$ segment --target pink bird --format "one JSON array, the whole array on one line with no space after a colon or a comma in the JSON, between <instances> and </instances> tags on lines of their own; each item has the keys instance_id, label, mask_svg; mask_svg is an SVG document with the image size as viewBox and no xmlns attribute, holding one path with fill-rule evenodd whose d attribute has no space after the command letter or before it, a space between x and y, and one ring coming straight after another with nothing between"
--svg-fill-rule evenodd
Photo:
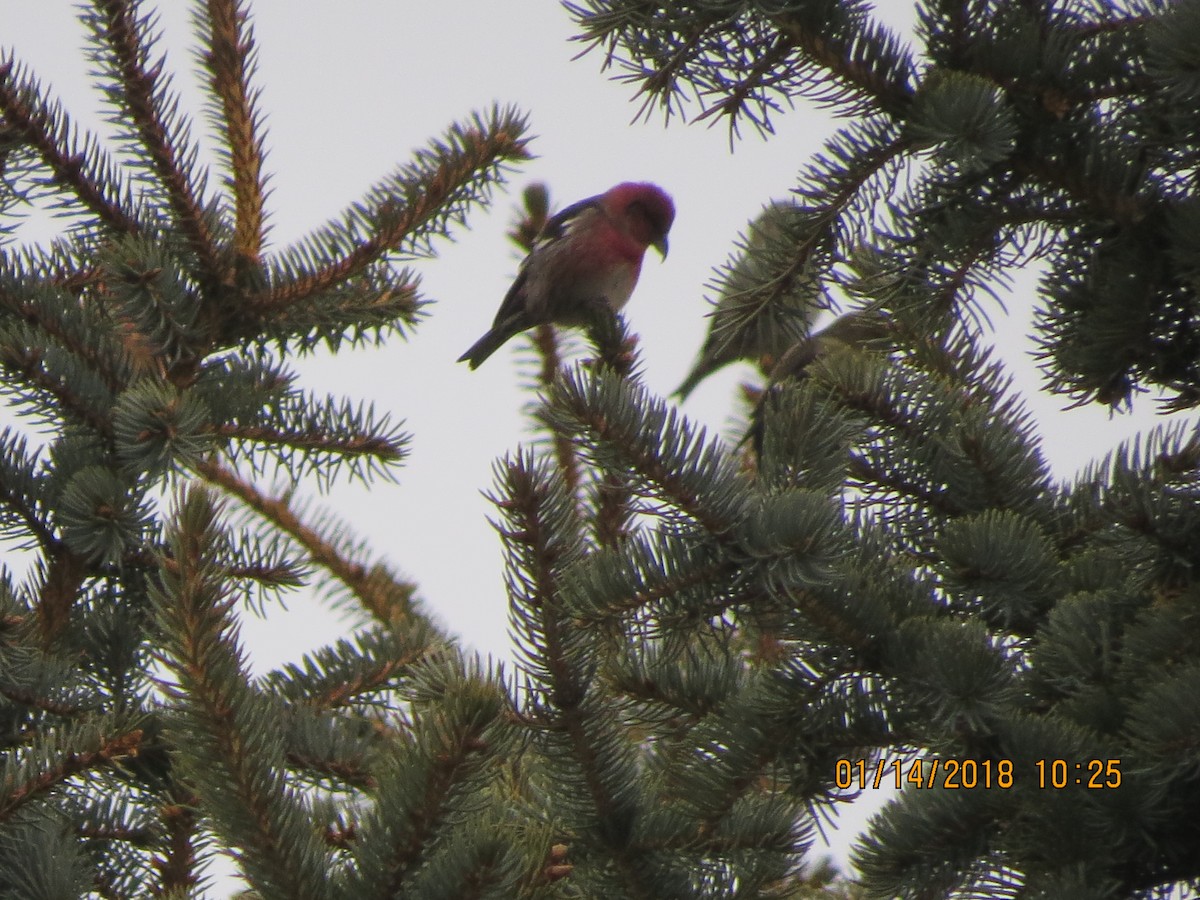
<instances>
[{"instance_id":1,"label":"pink bird","mask_svg":"<svg viewBox=\"0 0 1200 900\"><path fill-rule=\"evenodd\" d=\"M676 213L672 200L662 189L652 183L620 183L603 194L571 204L549 219L533 243L489 330L458 359L475 369L514 335L539 324L587 325L596 306L603 304L615 313L625 306L637 282L645 249L653 245L665 260L668 249L667 236Z\"/></svg>"}]
</instances>

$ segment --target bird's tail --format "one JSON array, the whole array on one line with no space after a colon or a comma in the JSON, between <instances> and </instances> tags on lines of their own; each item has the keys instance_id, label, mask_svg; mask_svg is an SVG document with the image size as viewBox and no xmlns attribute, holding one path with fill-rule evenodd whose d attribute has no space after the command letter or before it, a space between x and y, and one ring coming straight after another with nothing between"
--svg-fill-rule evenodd
<instances>
[{"instance_id":1,"label":"bird's tail","mask_svg":"<svg viewBox=\"0 0 1200 900\"><path fill-rule=\"evenodd\" d=\"M469 348L463 355L458 358L457 362L467 362L470 369L476 369L508 340L515 332L497 327L493 327Z\"/></svg>"}]
</instances>

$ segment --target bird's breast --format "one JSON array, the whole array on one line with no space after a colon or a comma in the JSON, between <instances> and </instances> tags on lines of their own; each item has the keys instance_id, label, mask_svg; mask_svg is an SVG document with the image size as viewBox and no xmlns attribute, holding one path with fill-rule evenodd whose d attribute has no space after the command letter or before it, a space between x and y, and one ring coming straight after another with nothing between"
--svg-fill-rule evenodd
<instances>
[{"instance_id":1,"label":"bird's breast","mask_svg":"<svg viewBox=\"0 0 1200 900\"><path fill-rule=\"evenodd\" d=\"M597 277L590 287L589 293L598 298L602 298L613 311L620 311L627 303L637 282L640 267L634 264L626 264L611 267L602 277Z\"/></svg>"}]
</instances>

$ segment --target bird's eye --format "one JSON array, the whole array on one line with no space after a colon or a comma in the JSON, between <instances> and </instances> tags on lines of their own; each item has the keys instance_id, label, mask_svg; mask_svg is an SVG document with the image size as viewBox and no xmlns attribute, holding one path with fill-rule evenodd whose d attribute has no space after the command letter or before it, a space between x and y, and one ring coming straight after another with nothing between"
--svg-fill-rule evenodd
<instances>
[{"instance_id":1,"label":"bird's eye","mask_svg":"<svg viewBox=\"0 0 1200 900\"><path fill-rule=\"evenodd\" d=\"M662 232L664 229L664 223L657 211L651 208L640 200L635 200L628 205L628 213L632 216L640 219L651 227L655 232Z\"/></svg>"}]
</instances>

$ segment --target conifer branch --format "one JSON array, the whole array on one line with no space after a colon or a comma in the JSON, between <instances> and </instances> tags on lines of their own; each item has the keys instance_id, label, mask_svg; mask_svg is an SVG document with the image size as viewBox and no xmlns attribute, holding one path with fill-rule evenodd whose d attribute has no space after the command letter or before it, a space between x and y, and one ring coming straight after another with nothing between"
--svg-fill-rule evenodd
<instances>
[{"instance_id":1,"label":"conifer branch","mask_svg":"<svg viewBox=\"0 0 1200 900\"><path fill-rule=\"evenodd\" d=\"M42 493L42 483L37 475L35 458L28 454L25 439L6 430L0 432L0 504L9 511L0 515L0 534L11 529L25 532L25 536L44 550L56 546L57 540Z\"/></svg>"},{"instance_id":2,"label":"conifer branch","mask_svg":"<svg viewBox=\"0 0 1200 900\"><path fill-rule=\"evenodd\" d=\"M906 476L911 473L875 464L870 458L857 453L850 456L850 474L868 492L869 502L874 505L887 505L889 495L902 497L915 502L919 508L937 512L942 516L953 517L967 512L947 492L929 483L927 479Z\"/></svg>"},{"instance_id":3,"label":"conifer branch","mask_svg":"<svg viewBox=\"0 0 1200 900\"><path fill-rule=\"evenodd\" d=\"M899 116L911 102L914 63L895 37L868 17L859 4L829 5L775 13L766 9L728 11L724 8L682 7L667 13L657 7L618 0L590 0L565 4L586 32L577 39L606 48L606 67L618 58L618 48L625 50L626 79L640 81L643 93L661 96L669 115L675 95L683 92L679 82L687 81L701 99L720 98L702 113L701 118L718 113L727 116L734 131L739 116L747 115L761 132L771 131L770 115L795 95L806 95L819 103L836 106L843 114L861 113L866 108ZM769 56L774 68L760 65Z\"/></svg>"},{"instance_id":4,"label":"conifer branch","mask_svg":"<svg viewBox=\"0 0 1200 900\"><path fill-rule=\"evenodd\" d=\"M865 627L861 621L847 611L853 609L854 597L847 591L817 591L783 585L773 585L772 593L743 598L742 602L746 608L753 610L757 607L769 608L770 604L785 599L792 609L814 624L824 636L840 647L850 648L853 652L846 660L839 674L849 675L864 669L863 660L878 652L881 646L881 637ZM899 624L894 619L887 624L895 626Z\"/></svg>"},{"instance_id":5,"label":"conifer branch","mask_svg":"<svg viewBox=\"0 0 1200 900\"><path fill-rule=\"evenodd\" d=\"M1089 172L1085 161L1057 159L1041 155L1023 153L1014 155L1010 163L1014 172L1040 182L1047 188L1061 190L1086 210L1072 216L1076 221L1089 220L1097 215L1127 227L1141 225L1155 207L1162 203L1161 188L1153 184L1140 183L1135 190L1107 184Z\"/></svg>"},{"instance_id":6,"label":"conifer branch","mask_svg":"<svg viewBox=\"0 0 1200 900\"><path fill-rule=\"evenodd\" d=\"M122 734L107 736L92 726L84 726L82 731L64 731L54 735L55 749L40 750L47 757L36 768L28 764L18 764L11 758L5 766L4 776L0 783L0 822L9 822L23 806L45 798L49 794L59 789L70 778L108 765L136 754L142 742L143 732L139 729L131 729ZM69 745L77 740L86 746L74 748Z\"/></svg>"},{"instance_id":7,"label":"conifer branch","mask_svg":"<svg viewBox=\"0 0 1200 900\"><path fill-rule=\"evenodd\" d=\"M855 95L879 109L894 115L902 115L912 100L913 61L903 54L894 36L864 16L858 16L839 8L838 14L845 17L833 34L813 19L807 20L802 16L783 13L772 20L774 26L828 75L812 79L812 93L837 96L837 88L829 84L828 79L841 83ZM844 113L849 103L838 103Z\"/></svg>"},{"instance_id":8,"label":"conifer branch","mask_svg":"<svg viewBox=\"0 0 1200 900\"><path fill-rule=\"evenodd\" d=\"M312 778L333 780L363 791L370 791L378 787L378 781L368 768L357 761L337 758L318 758L291 750L286 753L287 765L292 769Z\"/></svg>"},{"instance_id":9,"label":"conifer branch","mask_svg":"<svg viewBox=\"0 0 1200 900\"><path fill-rule=\"evenodd\" d=\"M855 198L859 197L869 183L900 157L912 149L912 140L902 133L893 120L877 116L860 121L842 129L823 144L826 157L816 159L805 168L803 179L795 191L806 202L804 206L814 217L811 236L798 248L806 252L798 262L803 266L808 256L831 252L836 234L833 226L838 216L845 214Z\"/></svg>"},{"instance_id":10,"label":"conifer branch","mask_svg":"<svg viewBox=\"0 0 1200 900\"><path fill-rule=\"evenodd\" d=\"M355 830L357 868L348 877L343 896L369 898L402 896L425 897L444 889L448 896L489 896L497 892L496 882L508 881L512 896L526 896L515 889L529 863L528 854L492 831L502 821L511 821L510 794L503 789L504 772L513 760L518 740L510 719L508 696L494 675L454 653L429 659L415 670L404 691L411 706L406 728L372 754L374 782L371 792L373 807L365 811ZM527 843L541 844L532 835Z\"/></svg>"},{"instance_id":11,"label":"conifer branch","mask_svg":"<svg viewBox=\"0 0 1200 900\"><path fill-rule=\"evenodd\" d=\"M591 486L591 501L588 505L594 511L590 522L596 541L601 546L616 546L627 536L634 511L634 498L633 486L626 473L609 468L597 473L595 482ZM603 367L617 377L636 384L639 379L636 338L630 334L624 317L618 314L611 317L606 315L589 330L598 352L598 358L590 364L594 367Z\"/></svg>"},{"instance_id":12,"label":"conifer branch","mask_svg":"<svg viewBox=\"0 0 1200 900\"><path fill-rule=\"evenodd\" d=\"M403 895L406 878L419 868L423 860L429 855L434 837L445 825L451 799L467 771L475 766L480 756L488 750L484 737L487 721L465 722L448 720L447 712L439 711L444 722L430 736L431 746L418 748L416 764L423 777L419 796L403 810L404 820L387 822L387 828L396 833L397 839L383 873L385 889L378 896L390 897ZM384 804L391 807L385 798Z\"/></svg>"},{"instance_id":13,"label":"conifer branch","mask_svg":"<svg viewBox=\"0 0 1200 900\"><path fill-rule=\"evenodd\" d=\"M551 325L538 325L530 334L534 348L538 351L541 361L537 376L538 384L544 388L549 386L553 381L562 362L557 330Z\"/></svg>"},{"instance_id":14,"label":"conifer branch","mask_svg":"<svg viewBox=\"0 0 1200 900\"><path fill-rule=\"evenodd\" d=\"M56 303L18 294L0 284L0 305L34 329L69 351L71 355L85 363L91 371L104 382L104 386L114 395L123 390L127 383L128 361L117 357L124 355L122 351L114 347L94 321L83 323L62 314L68 305L60 293L56 291L53 299Z\"/></svg>"},{"instance_id":15,"label":"conifer branch","mask_svg":"<svg viewBox=\"0 0 1200 900\"><path fill-rule=\"evenodd\" d=\"M409 656L394 658L372 660L373 665L369 670L361 669L352 680L331 681L319 686L322 690L306 694L306 701L315 708L331 709L347 705L363 695L378 691L386 687L400 675L410 669L413 664L425 656L428 652L426 647L421 647Z\"/></svg>"},{"instance_id":16,"label":"conifer branch","mask_svg":"<svg viewBox=\"0 0 1200 900\"><path fill-rule=\"evenodd\" d=\"M210 428L209 432L220 438L231 455L245 454L256 467L260 457L295 460L296 470L307 470L323 484L330 484L344 468L354 475L370 475L390 479L391 469L406 457L409 437L399 426L393 426L387 414L377 417L373 407L355 406L348 402L337 403L331 398L320 404L296 391L280 397L271 397L263 407L244 406L245 413ZM220 398L209 401L223 406Z\"/></svg>"},{"instance_id":17,"label":"conifer branch","mask_svg":"<svg viewBox=\"0 0 1200 900\"><path fill-rule=\"evenodd\" d=\"M337 247L339 253L315 267L289 266L280 272L272 289L251 299L252 310L265 317L280 309L354 278L385 257L419 241L430 230L461 214L461 209L506 161L527 159L524 121L512 111L496 110L489 121L479 117L469 126L452 129L448 143L436 146L436 153L426 153L412 166L385 180L368 194L367 200L347 213L344 223L331 223L320 241L321 257L327 256L326 247ZM299 256L308 256L302 246Z\"/></svg>"},{"instance_id":18,"label":"conifer branch","mask_svg":"<svg viewBox=\"0 0 1200 900\"><path fill-rule=\"evenodd\" d=\"M165 803L160 807L159 814L167 833L166 846L153 862L158 875L156 896L170 897L174 894L194 891L201 881L196 851L202 839L199 830L199 817L196 811L197 797L189 796L176 802Z\"/></svg>"},{"instance_id":19,"label":"conifer branch","mask_svg":"<svg viewBox=\"0 0 1200 900\"><path fill-rule=\"evenodd\" d=\"M90 138L85 138L82 148L76 147L76 131L66 114L58 106L43 99L35 82L22 77L11 54L0 58L0 110L8 127L34 148L51 171L56 182L75 196L79 202L113 230L126 234L136 234L142 229L133 208L130 194L119 169L104 155Z\"/></svg>"},{"instance_id":20,"label":"conifer branch","mask_svg":"<svg viewBox=\"0 0 1200 900\"><path fill-rule=\"evenodd\" d=\"M523 571L524 604L539 621L538 635L545 641L545 672L554 708L574 707L582 698L587 686L579 681L563 648L564 628L569 629L557 609L560 572L581 550L559 531L562 524L556 520L571 505L563 503L567 495L557 496L553 484L546 484L535 463L527 458L507 461L500 473L503 495L492 498L504 512L507 523L500 533Z\"/></svg>"},{"instance_id":21,"label":"conifer branch","mask_svg":"<svg viewBox=\"0 0 1200 900\"><path fill-rule=\"evenodd\" d=\"M650 900L635 852L621 839L614 840L630 811L630 784L613 784L614 776L631 777L622 760L625 735L617 733L611 710L595 701L591 676L581 663L581 642L584 638L576 623L572 622L560 596L561 573L582 552L577 539L563 533L566 487L529 457L506 461L499 473L503 496L493 498L505 513L506 526L501 532L510 555L510 575L514 621L534 646L529 658L536 663L539 686L545 693L546 701L537 705L537 724L566 743L558 752L569 752L577 765L588 800L600 822L611 824L594 829L596 838L605 843L629 896Z\"/></svg>"},{"instance_id":22,"label":"conifer branch","mask_svg":"<svg viewBox=\"0 0 1200 900\"><path fill-rule=\"evenodd\" d=\"M730 122L730 141L738 136L737 122L739 115L745 114L752 99L764 95L775 83L785 80L790 67L783 65L794 49L783 35L777 34L741 80L729 87L722 98L711 104L693 120L698 122L708 118L728 117ZM762 128L768 127L765 118L754 117L755 124Z\"/></svg>"},{"instance_id":23,"label":"conifer branch","mask_svg":"<svg viewBox=\"0 0 1200 900\"><path fill-rule=\"evenodd\" d=\"M202 278L215 285L226 281L226 271L201 198L201 187L193 182L188 169L195 155L187 139L187 129L174 120L176 113L167 106L173 102L160 82L166 60L147 65L147 57L154 43L148 18L138 18L136 0L95 0L104 20L98 24L115 57L115 67L124 86L119 98L128 108L132 122L142 140L165 191L167 200L191 250L200 264Z\"/></svg>"},{"instance_id":24,"label":"conifer branch","mask_svg":"<svg viewBox=\"0 0 1200 900\"><path fill-rule=\"evenodd\" d=\"M750 600L754 595L738 592L732 587L740 564L726 557L712 558L706 562L690 558L669 561L657 551L662 549L635 535L624 542L611 557L593 555L588 566L575 568L570 575L570 602L572 615L588 622L611 622L643 610L651 611L655 622L664 628L676 627L699 618L710 618ZM678 611L667 607L667 601L703 596L708 601L700 608L686 601ZM691 548L673 548L686 555ZM694 556L702 555L697 547Z\"/></svg>"},{"instance_id":25,"label":"conifer branch","mask_svg":"<svg viewBox=\"0 0 1200 900\"><path fill-rule=\"evenodd\" d=\"M0 688L0 695L17 705L49 713L60 719L79 719L91 710L73 703L65 703L21 687L6 685Z\"/></svg>"},{"instance_id":26,"label":"conifer branch","mask_svg":"<svg viewBox=\"0 0 1200 900\"><path fill-rule=\"evenodd\" d=\"M584 446L597 455L602 469L609 463L615 470L635 472L644 486L701 524L712 535L723 535L740 520L742 487L737 480L732 460L716 442L705 443L708 435L695 429L663 400L650 397L644 388L603 370L590 377L577 368L556 382L551 396L548 414L563 415L565 428L585 437Z\"/></svg>"},{"instance_id":27,"label":"conifer branch","mask_svg":"<svg viewBox=\"0 0 1200 900\"><path fill-rule=\"evenodd\" d=\"M386 627L371 629L356 636L353 643L343 640L305 656L302 664L289 663L281 670L270 673L266 679L274 691L295 706L303 705L314 710L333 710L352 706L364 696L394 687L400 677L410 673L418 663L435 656L445 648L422 622L410 627Z\"/></svg>"},{"instance_id":28,"label":"conifer branch","mask_svg":"<svg viewBox=\"0 0 1200 900\"><path fill-rule=\"evenodd\" d=\"M215 432L220 438L254 442L281 448L289 448L306 453L320 453L344 456L370 456L385 462L393 462L403 458L404 453L400 443L391 436L370 434L354 435L339 435L319 430L295 430L291 431L260 425L228 423L216 426Z\"/></svg>"},{"instance_id":29,"label":"conifer branch","mask_svg":"<svg viewBox=\"0 0 1200 900\"><path fill-rule=\"evenodd\" d=\"M215 818L223 837L242 851L241 860L249 881L263 892L315 900L330 896L325 876L328 863L311 827L303 800L289 789L282 766L284 759L282 735L271 720L273 709L250 686L231 614L232 597L214 558L219 537L216 506L203 488L193 485L181 496L175 520L168 535L170 552L162 557L160 581L153 594L159 625L165 637L164 660L178 683L171 690L180 706L179 745L190 784Z\"/></svg>"},{"instance_id":30,"label":"conifer branch","mask_svg":"<svg viewBox=\"0 0 1200 900\"><path fill-rule=\"evenodd\" d=\"M35 392L54 398L58 409L65 419L73 419L85 425L102 438L111 441L113 434L107 407L102 408L97 404L98 397L86 395L78 383L71 383L59 373L47 371L47 354L42 346L27 345L20 347L10 344L6 346L0 344L0 366L12 376L20 379ZM104 399L111 403L111 396Z\"/></svg>"},{"instance_id":31,"label":"conifer branch","mask_svg":"<svg viewBox=\"0 0 1200 900\"><path fill-rule=\"evenodd\" d=\"M772 676L760 672L753 675L712 714L704 718L676 749L681 756L677 770L678 779L668 790L692 817L693 833L683 840L699 840L711 854L720 854L732 837L727 823L739 803L752 803L765 809L773 804L788 807L788 815L775 817L779 826L767 841L761 830L754 835L759 850L772 849L781 854L795 853L801 811L770 788L775 761L792 749L787 735L796 724L783 715L763 716L760 711L774 706L770 692L761 685ZM793 698L801 708L816 698L817 690L795 691ZM756 714L748 715L747 710L757 710Z\"/></svg>"},{"instance_id":32,"label":"conifer branch","mask_svg":"<svg viewBox=\"0 0 1200 900\"><path fill-rule=\"evenodd\" d=\"M98 825L87 823L76 830L84 838L106 841L118 841L132 845L142 849L152 846L156 836L153 829L145 827L141 827Z\"/></svg>"},{"instance_id":33,"label":"conifer branch","mask_svg":"<svg viewBox=\"0 0 1200 900\"><path fill-rule=\"evenodd\" d=\"M288 498L273 498L263 494L232 470L214 461L198 464L197 470L205 479L237 497L249 507L289 535L306 550L313 562L323 568L345 585L372 616L383 625L390 626L418 615L411 605L417 586L397 579L381 563L369 567L343 557L331 543L301 521L289 505Z\"/></svg>"},{"instance_id":34,"label":"conifer branch","mask_svg":"<svg viewBox=\"0 0 1200 900\"><path fill-rule=\"evenodd\" d=\"M44 572L36 609L37 619L42 645L46 648L52 647L70 623L71 611L78 598L79 592L89 572L88 565L82 556L69 550L56 538L54 544L46 549Z\"/></svg>"},{"instance_id":35,"label":"conifer branch","mask_svg":"<svg viewBox=\"0 0 1200 900\"><path fill-rule=\"evenodd\" d=\"M616 472L603 472L592 488L594 514L592 524L597 544L602 547L619 545L628 536L634 511L633 504L633 494L628 478Z\"/></svg>"},{"instance_id":36,"label":"conifer branch","mask_svg":"<svg viewBox=\"0 0 1200 900\"><path fill-rule=\"evenodd\" d=\"M551 439L558 468L570 493L577 496L581 482L581 464L572 436L554 427L552 419L539 416L537 421L546 427ZM541 390L547 390L558 375L562 362L557 331L552 325L541 325L533 330L532 341L541 358L538 380Z\"/></svg>"},{"instance_id":37,"label":"conifer branch","mask_svg":"<svg viewBox=\"0 0 1200 900\"><path fill-rule=\"evenodd\" d=\"M263 142L261 132L261 120L255 109L256 92L250 86L256 54L252 30L238 0L208 0L207 7L210 26L208 63L213 73L212 86L220 101L231 174L231 182L236 203L235 252L246 262L257 266L264 236Z\"/></svg>"}]
</instances>

